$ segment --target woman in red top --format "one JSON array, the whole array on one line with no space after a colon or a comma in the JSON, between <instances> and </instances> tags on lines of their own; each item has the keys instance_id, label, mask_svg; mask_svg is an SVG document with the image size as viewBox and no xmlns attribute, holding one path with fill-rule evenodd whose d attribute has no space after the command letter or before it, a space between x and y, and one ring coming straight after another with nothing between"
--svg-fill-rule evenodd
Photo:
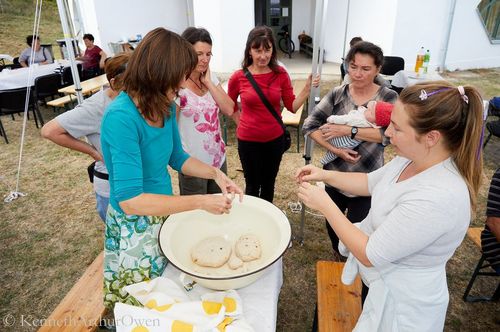
<instances>
[{"instance_id":1,"label":"woman in red top","mask_svg":"<svg viewBox=\"0 0 500 332\"><path fill-rule=\"evenodd\" d=\"M228 94L235 103L235 112L238 112L237 99L239 95L241 102L241 112L237 129L238 151L244 174L246 185L246 194L259 197L272 203L274 194L274 185L282 157L285 142L283 128L265 105L245 75L244 70L248 69L251 74L276 113L281 116L280 101L290 111L295 113L308 97L312 80L310 75L304 89L295 97L289 76L285 69L277 64L276 48L272 30L266 26L259 26L250 31L246 44L242 69L235 72L231 77L228 84ZM315 80L315 85L319 84L319 78Z\"/></svg>"},{"instance_id":2,"label":"woman in red top","mask_svg":"<svg viewBox=\"0 0 500 332\"><path fill-rule=\"evenodd\" d=\"M84 80L98 75L103 73L104 63L107 56L105 52L98 46L94 44L94 38L92 34L86 34L82 37L86 47L86 49L83 56L77 57L77 60L83 60L83 72Z\"/></svg>"}]
</instances>

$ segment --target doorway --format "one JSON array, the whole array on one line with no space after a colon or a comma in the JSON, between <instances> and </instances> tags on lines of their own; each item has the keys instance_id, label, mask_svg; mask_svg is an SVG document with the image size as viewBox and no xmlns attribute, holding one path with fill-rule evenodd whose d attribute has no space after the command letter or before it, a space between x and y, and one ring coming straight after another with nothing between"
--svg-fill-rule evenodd
<instances>
[{"instance_id":1,"label":"doorway","mask_svg":"<svg viewBox=\"0 0 500 332\"><path fill-rule=\"evenodd\" d=\"M292 20L292 0L255 0L254 4L255 12L255 25L268 25L273 31L276 41L278 40L278 32L283 32L282 28L288 25L288 31L291 32Z\"/></svg>"}]
</instances>

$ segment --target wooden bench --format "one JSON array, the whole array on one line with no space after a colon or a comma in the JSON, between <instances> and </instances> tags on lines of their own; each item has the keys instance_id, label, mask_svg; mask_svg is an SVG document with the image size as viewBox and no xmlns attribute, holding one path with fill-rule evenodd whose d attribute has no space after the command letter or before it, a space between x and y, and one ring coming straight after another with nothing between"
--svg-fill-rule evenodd
<instances>
[{"instance_id":1,"label":"wooden bench","mask_svg":"<svg viewBox=\"0 0 500 332\"><path fill-rule=\"evenodd\" d=\"M489 297L485 296L470 296L469 294L472 287L478 275L485 276L500 277L500 275L496 274L490 267L491 266L485 259L485 257L482 253L478 262L464 293L463 300L466 302L498 301L500 298L500 281L493 295ZM475 243L477 247L481 250L481 233L484 228L476 227L469 227L467 231L467 236ZM487 271L481 271L485 269Z\"/></svg>"},{"instance_id":2,"label":"wooden bench","mask_svg":"<svg viewBox=\"0 0 500 332\"><path fill-rule=\"evenodd\" d=\"M292 127L296 129L297 135L297 153L301 152L300 151L300 127L302 116L303 108L307 105L307 101L295 112L297 113L292 113L285 108L282 109L282 118L283 122L286 127ZM305 82L301 81L294 81L293 86L295 95L298 95L303 88L304 88Z\"/></svg>"},{"instance_id":3,"label":"wooden bench","mask_svg":"<svg viewBox=\"0 0 500 332\"><path fill-rule=\"evenodd\" d=\"M59 304L51 314L45 321L43 326L38 330L39 332L54 331L94 331L98 328L102 317L105 313L106 309L103 304L103 264L104 252L101 252Z\"/></svg>"},{"instance_id":4,"label":"wooden bench","mask_svg":"<svg viewBox=\"0 0 500 332\"><path fill-rule=\"evenodd\" d=\"M359 275L352 285L344 285L341 280L342 271L345 263L329 261L318 261L316 265L317 289L317 298L318 332L329 332L352 331L361 313L361 295L362 285Z\"/></svg>"},{"instance_id":5,"label":"wooden bench","mask_svg":"<svg viewBox=\"0 0 500 332\"><path fill-rule=\"evenodd\" d=\"M55 107L66 108L66 104L67 105L76 101L76 97L74 97L70 95L66 95L66 96L61 97L47 102L47 105L50 106Z\"/></svg>"}]
</instances>

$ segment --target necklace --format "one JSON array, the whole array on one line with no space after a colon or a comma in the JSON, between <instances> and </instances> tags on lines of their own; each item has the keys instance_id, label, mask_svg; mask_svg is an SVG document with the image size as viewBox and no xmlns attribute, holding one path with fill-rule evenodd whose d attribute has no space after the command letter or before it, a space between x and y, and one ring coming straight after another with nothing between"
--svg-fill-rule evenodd
<instances>
[{"instance_id":1,"label":"necklace","mask_svg":"<svg viewBox=\"0 0 500 332\"><path fill-rule=\"evenodd\" d=\"M189 80L191 80L200 91L201 91L205 90L203 88L203 83L200 84L202 85L200 85L190 77L189 76Z\"/></svg>"}]
</instances>

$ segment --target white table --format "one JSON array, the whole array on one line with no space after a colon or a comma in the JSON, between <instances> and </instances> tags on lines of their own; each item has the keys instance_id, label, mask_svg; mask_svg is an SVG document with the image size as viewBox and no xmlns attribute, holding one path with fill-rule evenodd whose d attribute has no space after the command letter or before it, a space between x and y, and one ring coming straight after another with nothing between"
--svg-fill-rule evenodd
<instances>
[{"instance_id":1,"label":"white table","mask_svg":"<svg viewBox=\"0 0 500 332\"><path fill-rule=\"evenodd\" d=\"M417 77L417 74L413 71L408 71L400 71L395 74L392 80L392 85L396 87L402 88L427 81L444 80L437 72L429 72L426 74L421 75Z\"/></svg>"},{"instance_id":2,"label":"white table","mask_svg":"<svg viewBox=\"0 0 500 332\"><path fill-rule=\"evenodd\" d=\"M268 268L264 274L255 282L245 287L236 290L240 296L243 302L243 314L247 322L253 327L256 332L272 332L276 331L277 306L280 291L283 283L282 268L282 261L281 257L278 261ZM163 276L177 283L181 289L184 289L180 281L181 271L175 268L172 264L168 264ZM193 300L199 300L201 295L211 291L198 284L197 283L190 292L186 292L187 296Z\"/></svg>"},{"instance_id":3,"label":"white table","mask_svg":"<svg viewBox=\"0 0 500 332\"><path fill-rule=\"evenodd\" d=\"M69 60L60 60L59 63L55 63L35 66L31 67L32 75L30 82L28 79L30 68L21 68L10 70L4 69L0 74L0 90L6 90L26 87L29 86L33 86L35 78L46 75L54 73L56 69L60 68L60 66L66 67L70 65Z\"/></svg>"}]
</instances>

